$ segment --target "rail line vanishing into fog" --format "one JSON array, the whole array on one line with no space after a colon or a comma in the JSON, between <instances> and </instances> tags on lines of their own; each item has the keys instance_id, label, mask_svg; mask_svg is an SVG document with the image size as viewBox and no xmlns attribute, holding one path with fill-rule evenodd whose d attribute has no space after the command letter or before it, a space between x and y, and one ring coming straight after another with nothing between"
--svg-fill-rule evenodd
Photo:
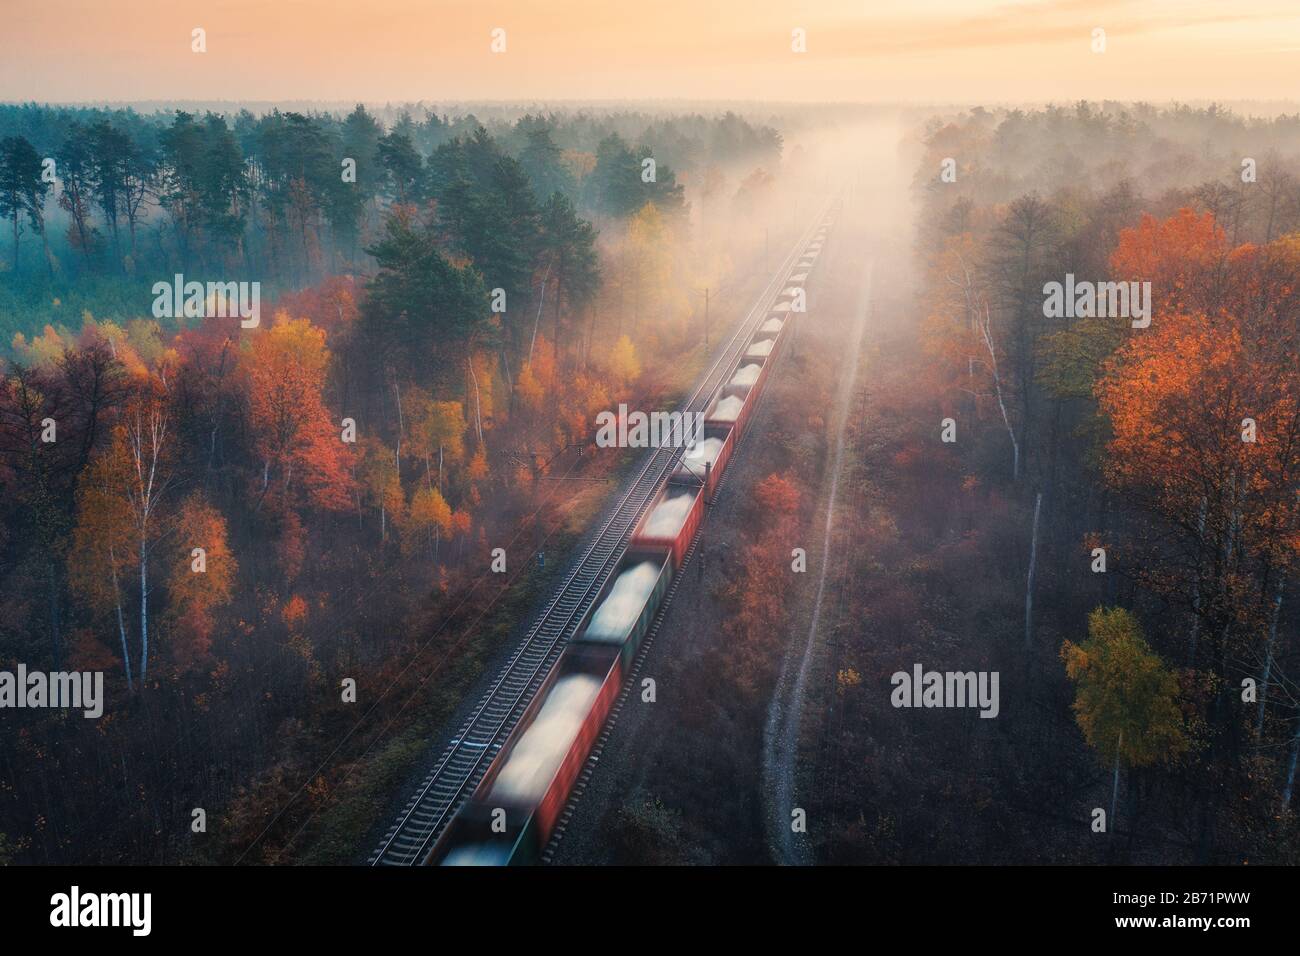
<instances>
[{"instance_id":1,"label":"rail line vanishing into fog","mask_svg":"<svg viewBox=\"0 0 1300 956\"><path fill-rule=\"evenodd\" d=\"M541 686L579 622L600 593L625 551L631 531L680 457L681 448L653 448L605 514L580 555L571 564L562 583L454 737L448 743L438 761L369 859L371 865L419 865L425 861L433 846L464 800L471 794ZM681 410L684 422L688 413L702 412L778 296L792 267L807 248L831 205L829 201L821 207L759 295L755 303Z\"/></svg>"},{"instance_id":2,"label":"rail line vanishing into fog","mask_svg":"<svg viewBox=\"0 0 1300 956\"><path fill-rule=\"evenodd\" d=\"M558 819L555 828L540 857L542 864L551 863L574 815L578 804L585 793L592 776L639 675L645 660L671 608L676 593L687 576L686 571L699 549L700 543L707 531L707 524L702 521L691 540L681 563L628 671L627 677L592 748ZM724 470L714 490L715 502L727 486L742 452L748 446L749 430L737 442L728 468ZM765 394L758 397L759 405L764 400Z\"/></svg>"}]
</instances>

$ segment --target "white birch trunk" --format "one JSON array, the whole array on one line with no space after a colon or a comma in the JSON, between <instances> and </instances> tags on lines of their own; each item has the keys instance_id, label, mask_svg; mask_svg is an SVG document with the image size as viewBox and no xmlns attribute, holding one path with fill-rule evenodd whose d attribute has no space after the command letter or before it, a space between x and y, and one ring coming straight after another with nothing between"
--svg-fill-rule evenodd
<instances>
[{"instance_id":1,"label":"white birch trunk","mask_svg":"<svg viewBox=\"0 0 1300 956\"><path fill-rule=\"evenodd\" d=\"M1042 499L1042 492L1037 492L1036 499L1031 540L1031 550L1027 578L1027 583L1025 603L1025 648L1031 647L1033 599L1033 591L1036 569L1037 542Z\"/></svg>"}]
</instances>

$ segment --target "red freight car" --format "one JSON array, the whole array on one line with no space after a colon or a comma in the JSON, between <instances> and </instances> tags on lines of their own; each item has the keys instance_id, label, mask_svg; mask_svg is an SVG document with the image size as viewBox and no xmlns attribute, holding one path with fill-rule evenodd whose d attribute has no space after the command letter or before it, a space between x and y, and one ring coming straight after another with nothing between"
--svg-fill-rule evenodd
<instances>
[{"instance_id":1,"label":"red freight car","mask_svg":"<svg viewBox=\"0 0 1300 956\"><path fill-rule=\"evenodd\" d=\"M669 589L675 570L669 550L663 547L630 548L624 554L615 573L595 601L576 630L573 645L589 644L617 648L625 672L629 669Z\"/></svg>"},{"instance_id":2,"label":"red freight car","mask_svg":"<svg viewBox=\"0 0 1300 956\"><path fill-rule=\"evenodd\" d=\"M510 863L535 863L548 841L580 771L590 753L621 685L622 670L617 647L568 646L484 777L465 813L467 820L483 820L504 812ZM499 862L500 845L481 844L464 850L465 862ZM443 858L453 863L461 861L450 857L451 845L442 852Z\"/></svg>"},{"instance_id":3,"label":"red freight car","mask_svg":"<svg viewBox=\"0 0 1300 956\"><path fill-rule=\"evenodd\" d=\"M778 297L779 301L786 302L790 302L804 295L804 291L801 284L796 284L792 283L784 288Z\"/></svg>"},{"instance_id":4,"label":"red freight car","mask_svg":"<svg viewBox=\"0 0 1300 956\"><path fill-rule=\"evenodd\" d=\"M758 391L762 389L767 377L767 362L763 359L742 359L728 382L729 385L744 386Z\"/></svg>"},{"instance_id":5,"label":"red freight car","mask_svg":"<svg viewBox=\"0 0 1300 956\"><path fill-rule=\"evenodd\" d=\"M746 402L752 404L756 402L766 382L769 365L769 361L762 359L743 359L728 382L729 385L748 388L749 392L746 397Z\"/></svg>"},{"instance_id":6,"label":"red freight car","mask_svg":"<svg viewBox=\"0 0 1300 956\"><path fill-rule=\"evenodd\" d=\"M780 340L779 336L768 333L758 333L751 342L741 361L741 365L760 359L769 365L774 361L778 348Z\"/></svg>"},{"instance_id":7,"label":"red freight car","mask_svg":"<svg viewBox=\"0 0 1300 956\"><path fill-rule=\"evenodd\" d=\"M705 415L704 424L723 427L734 426L737 434L737 440L743 435L754 404L750 399L751 388L727 384L720 388L714 400L710 405Z\"/></svg>"},{"instance_id":8,"label":"red freight car","mask_svg":"<svg viewBox=\"0 0 1300 956\"><path fill-rule=\"evenodd\" d=\"M445 866L491 866L520 865L535 862L537 854L535 833L529 826L531 814L517 814L512 818L507 814L503 820L494 819L493 809L476 803L472 799L457 812L436 843L428 859L429 864Z\"/></svg>"},{"instance_id":9,"label":"red freight car","mask_svg":"<svg viewBox=\"0 0 1300 956\"><path fill-rule=\"evenodd\" d=\"M705 501L711 501L718 482L732 454L735 429L705 425L704 438L692 448L685 450L681 460L670 476L670 484L698 486L705 483Z\"/></svg>"},{"instance_id":10,"label":"red freight car","mask_svg":"<svg viewBox=\"0 0 1300 956\"><path fill-rule=\"evenodd\" d=\"M704 497L699 489L668 484L658 495L633 533L631 543L633 547L653 547L670 549L674 569L680 568L686 552L702 521Z\"/></svg>"}]
</instances>

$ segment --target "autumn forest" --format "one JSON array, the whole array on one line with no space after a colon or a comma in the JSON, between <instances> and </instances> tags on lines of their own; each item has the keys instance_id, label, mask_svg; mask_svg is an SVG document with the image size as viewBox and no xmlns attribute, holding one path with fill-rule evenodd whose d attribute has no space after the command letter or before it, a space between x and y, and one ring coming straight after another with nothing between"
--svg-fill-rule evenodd
<instances>
[{"instance_id":1,"label":"autumn forest","mask_svg":"<svg viewBox=\"0 0 1300 956\"><path fill-rule=\"evenodd\" d=\"M677 408L813 224L834 220L801 323L772 376L645 662L664 688L659 711L622 720L555 863L1295 863L1300 857L1300 616L1300 116L1204 106L1084 101L1035 107L564 107L368 105L340 108L0 106L0 669L103 672L104 717L37 709L6 711L0 753L0 863L361 863L517 643L641 459L636 450L595 448L596 416L615 407ZM999 675L996 713L898 702L890 678L914 669ZM157 314L154 286L174 281L258 283L260 316ZM814 823L794 844L771 830L791 792ZM1046 307L1052 285L1101 291ZM789 706L803 717L780 739Z\"/></svg>"},{"instance_id":2,"label":"autumn forest","mask_svg":"<svg viewBox=\"0 0 1300 956\"><path fill-rule=\"evenodd\" d=\"M688 384L670 365L702 359L704 295L727 299L733 259L750 256L769 216L774 241L785 241L769 192L783 153L780 133L733 115L654 116L634 113L494 116L351 112L345 114L154 112L0 107L0 209L11 236L0 286L0 323L9 339L2 394L4 607L0 657L43 669L102 669L115 708L93 727L27 710L5 742L0 856L21 862L235 860L288 800L285 833L262 833L254 859L269 862L326 798L326 791L297 792L352 715L333 688L360 676L364 703L377 708L349 760L380 744L400 767L429 725L445 717L545 578L544 552L561 556L599 498L545 478L586 475L593 490L622 462L584 458L595 414L619 401L667 400ZM154 319L152 284L173 275L260 281L263 313L255 329L228 318ZM197 806L224 817L223 838L196 851L187 823L169 837L164 822ZM492 545L509 543L509 583L487 585L482 578ZM723 241L726 219L753 221L748 247ZM399 723L413 698L429 709L415 729ZM361 848L328 845L321 858L350 860ZM694 182L695 230L677 171ZM641 177L645 155L659 161L653 181Z\"/></svg>"}]
</instances>

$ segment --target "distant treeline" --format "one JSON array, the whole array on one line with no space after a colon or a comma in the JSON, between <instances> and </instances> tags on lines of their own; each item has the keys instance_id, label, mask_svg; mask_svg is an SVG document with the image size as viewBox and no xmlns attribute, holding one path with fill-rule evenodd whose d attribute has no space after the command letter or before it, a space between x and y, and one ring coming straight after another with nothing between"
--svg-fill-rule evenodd
<instances>
[{"instance_id":1,"label":"distant treeline","mask_svg":"<svg viewBox=\"0 0 1300 956\"><path fill-rule=\"evenodd\" d=\"M1160 198L1160 209L1169 212L1186 205L1205 208L1235 241L1268 241L1300 227L1300 180L1296 174L1300 148L1300 113L1267 118L1245 117L1219 106L1158 108L1150 104L1080 103L1070 107L1054 106L1035 111L974 109L957 116L931 118L924 131L925 159L917 170L916 183L961 218L981 204L1007 203L1032 192L1059 196L1120 189ZM939 163L945 158L956 160L956 182L944 184L939 176Z\"/></svg>"},{"instance_id":2,"label":"distant treeline","mask_svg":"<svg viewBox=\"0 0 1300 956\"><path fill-rule=\"evenodd\" d=\"M182 272L195 280L259 279L265 302L334 274L376 274L395 211L411 213L436 254L472 279L471 299L487 313L490 290L505 289L509 316L518 319L544 305L583 310L594 281L575 274L591 268L598 230L620 237L647 203L668 219L683 219L689 207L677 171L697 176L697 195L711 201L734 172L742 200L781 165L781 134L733 115L671 117L637 113L523 115L482 124L473 116L396 113L387 123L361 105L345 115L285 112L206 114L21 105L0 108L0 350L51 325L76 333L87 314L121 323L149 314L152 284ZM654 177L644 175L646 158L655 159Z\"/></svg>"},{"instance_id":3,"label":"distant treeline","mask_svg":"<svg viewBox=\"0 0 1300 956\"><path fill-rule=\"evenodd\" d=\"M589 218L628 216L649 200L666 213L684 206L676 169L689 176L719 165L773 166L780 162L781 136L771 128L753 126L735 114L662 118L633 113L526 116L485 126L474 115L399 114L386 123L360 105L346 115L271 111L262 115L174 112L159 113L25 105L0 107L0 215L9 223L12 271L36 268L36 253L22 254L25 234L49 272L138 274L145 267L222 269L295 284L365 263L365 243L388 205L438 202L441 220L470 232L503 229L511 209L561 193ZM501 195L490 201L473 189L492 176ZM639 175L643 159L656 159L653 181ZM472 256L485 274L495 265Z\"/></svg>"}]
</instances>

